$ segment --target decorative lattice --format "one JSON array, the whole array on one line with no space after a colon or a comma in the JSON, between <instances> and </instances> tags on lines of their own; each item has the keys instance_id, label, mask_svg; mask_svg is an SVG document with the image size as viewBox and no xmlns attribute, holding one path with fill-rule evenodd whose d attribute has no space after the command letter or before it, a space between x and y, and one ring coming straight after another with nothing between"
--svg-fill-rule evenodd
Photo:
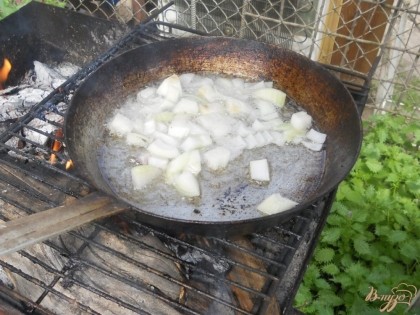
<instances>
[{"instance_id":1,"label":"decorative lattice","mask_svg":"<svg viewBox=\"0 0 420 315\"><path fill-rule=\"evenodd\" d=\"M410 0L257 0L175 0L174 5L159 16L159 20L174 23L215 35L236 37L273 43L299 52L314 60L346 70L346 74L340 73L340 79L362 86L371 81L371 90L367 104L367 113L374 111L392 111L413 118L419 119L420 79L418 64L420 52L420 23L419 1ZM136 23L148 16L156 8L165 5L168 0L66 0L70 8L83 11L94 15L117 20L126 23L130 21Z\"/></svg>"}]
</instances>

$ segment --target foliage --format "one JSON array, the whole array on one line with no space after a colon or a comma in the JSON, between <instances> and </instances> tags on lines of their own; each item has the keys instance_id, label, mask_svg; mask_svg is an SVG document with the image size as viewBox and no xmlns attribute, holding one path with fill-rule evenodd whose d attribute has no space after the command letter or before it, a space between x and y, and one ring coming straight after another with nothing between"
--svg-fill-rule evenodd
<instances>
[{"instance_id":1,"label":"foliage","mask_svg":"<svg viewBox=\"0 0 420 315\"><path fill-rule=\"evenodd\" d=\"M365 124L364 142L359 159L349 176L339 187L335 201L311 263L308 267L295 301L295 307L307 314L379 314L379 308L383 302L377 301L369 302L364 299L372 287L377 289L378 294L391 294L392 288L403 282L420 287L420 213L419 209L420 189L419 147L420 143L420 123L416 121L406 122L402 116L397 117L390 115L377 115L370 118ZM398 304L391 314L403 314L407 304Z\"/></svg>"},{"instance_id":2,"label":"foliage","mask_svg":"<svg viewBox=\"0 0 420 315\"><path fill-rule=\"evenodd\" d=\"M395 91L392 98L396 106L396 110L401 114L408 116L418 113L416 118L420 118L418 112L420 104L420 78L416 77L409 81L404 84L394 84Z\"/></svg>"},{"instance_id":3,"label":"foliage","mask_svg":"<svg viewBox=\"0 0 420 315\"><path fill-rule=\"evenodd\" d=\"M31 1L32 0L0 0L0 20L20 9L22 7ZM39 2L42 2L51 5L59 6L60 7L64 7L65 5L65 0L39 0Z\"/></svg>"}]
</instances>

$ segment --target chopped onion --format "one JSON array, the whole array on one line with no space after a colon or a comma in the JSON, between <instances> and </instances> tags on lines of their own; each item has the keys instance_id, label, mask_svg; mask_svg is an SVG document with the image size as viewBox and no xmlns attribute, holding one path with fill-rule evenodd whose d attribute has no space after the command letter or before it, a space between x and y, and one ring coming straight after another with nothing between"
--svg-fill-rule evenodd
<instances>
[{"instance_id":1,"label":"chopped onion","mask_svg":"<svg viewBox=\"0 0 420 315\"><path fill-rule=\"evenodd\" d=\"M248 115L253 111L252 107L248 104L238 99L232 98L233 97L229 97L224 100L227 111L230 115L235 116L244 116Z\"/></svg>"},{"instance_id":2,"label":"chopped onion","mask_svg":"<svg viewBox=\"0 0 420 315\"><path fill-rule=\"evenodd\" d=\"M221 137L225 136L231 132L235 125L236 120L229 116L216 113L209 114L203 115L197 118L197 122L201 124L209 133L215 137Z\"/></svg>"},{"instance_id":3,"label":"chopped onion","mask_svg":"<svg viewBox=\"0 0 420 315\"><path fill-rule=\"evenodd\" d=\"M296 129L301 131L305 131L307 130L311 127L312 121L312 117L305 112L303 111L299 111L301 112L294 113L291 117L290 124L291 122L292 127Z\"/></svg>"},{"instance_id":4,"label":"chopped onion","mask_svg":"<svg viewBox=\"0 0 420 315\"><path fill-rule=\"evenodd\" d=\"M156 130L156 124L155 120L151 119L145 121L143 126L144 134L149 135L153 134Z\"/></svg>"},{"instance_id":5,"label":"chopped onion","mask_svg":"<svg viewBox=\"0 0 420 315\"><path fill-rule=\"evenodd\" d=\"M171 159L174 158L180 154L180 153L177 147L169 144L160 139L157 139L148 146L147 149L150 153L158 157L163 158Z\"/></svg>"},{"instance_id":6,"label":"chopped onion","mask_svg":"<svg viewBox=\"0 0 420 315\"><path fill-rule=\"evenodd\" d=\"M185 87L189 86L193 79L194 79L195 75L194 73L183 73L185 74L181 74L179 77L180 80L182 85Z\"/></svg>"},{"instance_id":7,"label":"chopped onion","mask_svg":"<svg viewBox=\"0 0 420 315\"><path fill-rule=\"evenodd\" d=\"M203 97L205 99L210 102L213 102L220 99L222 97L221 96L217 91L212 84L204 84L197 90L197 94L199 97Z\"/></svg>"},{"instance_id":8,"label":"chopped onion","mask_svg":"<svg viewBox=\"0 0 420 315\"><path fill-rule=\"evenodd\" d=\"M135 190L139 190L143 189L147 186L155 179L161 174L161 170L158 168L154 166L150 165L138 165L140 166L136 166L131 169L131 175L132 179L133 187Z\"/></svg>"},{"instance_id":9,"label":"chopped onion","mask_svg":"<svg viewBox=\"0 0 420 315\"><path fill-rule=\"evenodd\" d=\"M255 160L250 162L250 178L256 181L266 182L270 181L269 168L267 159L262 159L260 160Z\"/></svg>"},{"instance_id":10,"label":"chopped onion","mask_svg":"<svg viewBox=\"0 0 420 315\"><path fill-rule=\"evenodd\" d=\"M194 100L189 98L181 98L175 106L173 110L174 113L186 113L193 114L198 113L199 109L199 107L197 101Z\"/></svg>"},{"instance_id":11,"label":"chopped onion","mask_svg":"<svg viewBox=\"0 0 420 315\"><path fill-rule=\"evenodd\" d=\"M232 80L225 78L221 77L217 77L215 81L216 86L217 86L228 91L232 89L233 87L233 85Z\"/></svg>"},{"instance_id":12,"label":"chopped onion","mask_svg":"<svg viewBox=\"0 0 420 315\"><path fill-rule=\"evenodd\" d=\"M163 80L158 87L146 87L137 93L137 99L128 101L125 108L120 108L107 126L110 133L123 138L130 147L146 147L139 150L137 161L142 160L141 169L132 168L133 185L137 190L146 185L155 169L165 172L165 181L176 188L182 196L193 197L200 195L199 183L196 176L202 171L202 158L207 168L213 171L220 171L245 151L271 144L281 146L286 143L301 144L311 150L317 151L322 149L326 135L312 129L312 117L303 111L293 114L289 122L283 122L278 108L284 106L286 94L273 87L273 82L246 82L241 78L205 77L191 73L186 73L179 76L173 75ZM253 180L264 182L271 181L267 159L250 161L250 175ZM139 180L138 172L145 179Z\"/></svg>"},{"instance_id":13,"label":"chopped onion","mask_svg":"<svg viewBox=\"0 0 420 315\"><path fill-rule=\"evenodd\" d=\"M194 151L185 152L169 162L166 172L165 176L168 183L171 183L174 177L183 171L188 171L195 175L199 174L201 171L201 158L200 154L198 150L192 150Z\"/></svg>"},{"instance_id":14,"label":"chopped onion","mask_svg":"<svg viewBox=\"0 0 420 315\"><path fill-rule=\"evenodd\" d=\"M154 166L161 169L166 169L167 166L169 161L167 160L169 159L165 159L153 156L150 156L148 159L148 165Z\"/></svg>"},{"instance_id":15,"label":"chopped onion","mask_svg":"<svg viewBox=\"0 0 420 315\"><path fill-rule=\"evenodd\" d=\"M114 134L118 136L123 136L128 133L133 129L133 124L130 119L123 115L119 113L117 113L112 120L108 125L108 128L111 134Z\"/></svg>"},{"instance_id":16,"label":"chopped onion","mask_svg":"<svg viewBox=\"0 0 420 315\"><path fill-rule=\"evenodd\" d=\"M126 135L126 143L129 145L134 146L143 147L147 146L148 142L148 139L144 136L140 134L136 133L131 133L131 132Z\"/></svg>"},{"instance_id":17,"label":"chopped onion","mask_svg":"<svg viewBox=\"0 0 420 315\"><path fill-rule=\"evenodd\" d=\"M176 74L173 75L167 78L161 83L156 92L159 95L163 97L167 100L171 102L177 102L182 95L182 89L181 82L179 78Z\"/></svg>"},{"instance_id":18,"label":"chopped onion","mask_svg":"<svg viewBox=\"0 0 420 315\"><path fill-rule=\"evenodd\" d=\"M230 155L230 151L227 149L223 147L217 147L213 149L208 151L203 154L203 158L207 166L212 170L217 171L225 168L227 165L229 161Z\"/></svg>"},{"instance_id":19,"label":"chopped onion","mask_svg":"<svg viewBox=\"0 0 420 315\"><path fill-rule=\"evenodd\" d=\"M286 94L283 92L277 89L273 88L263 88L257 90L252 93L252 97L258 99L264 100L272 103L278 106L279 107L283 107L285 103L286 98Z\"/></svg>"},{"instance_id":20,"label":"chopped onion","mask_svg":"<svg viewBox=\"0 0 420 315\"><path fill-rule=\"evenodd\" d=\"M320 151L322 148L323 144L319 143L312 142L306 141L304 141L304 140L300 142L307 148L313 151Z\"/></svg>"},{"instance_id":21,"label":"chopped onion","mask_svg":"<svg viewBox=\"0 0 420 315\"><path fill-rule=\"evenodd\" d=\"M274 103L271 103L261 99L258 99L254 101L259 111L260 116L265 116L273 113L277 114L277 111L273 104Z\"/></svg>"},{"instance_id":22,"label":"chopped onion","mask_svg":"<svg viewBox=\"0 0 420 315\"><path fill-rule=\"evenodd\" d=\"M258 143L258 142L254 135L253 134L249 134L249 135L244 138L246 139L244 139L247 144L247 149L252 149L256 147L257 147Z\"/></svg>"},{"instance_id":23,"label":"chopped onion","mask_svg":"<svg viewBox=\"0 0 420 315\"><path fill-rule=\"evenodd\" d=\"M180 174L174 178L174 180L173 184L176 189L182 196L189 197L196 197L200 195L200 190L198 181L196 177L191 173L187 171L185 171Z\"/></svg>"},{"instance_id":24,"label":"chopped onion","mask_svg":"<svg viewBox=\"0 0 420 315\"><path fill-rule=\"evenodd\" d=\"M184 152L202 148L208 146L212 144L212 140L210 136L206 134L202 135L192 135L188 137L184 140L180 146L180 147Z\"/></svg>"},{"instance_id":25,"label":"chopped onion","mask_svg":"<svg viewBox=\"0 0 420 315\"><path fill-rule=\"evenodd\" d=\"M180 174L185 168L189 160L189 158L190 152L185 152L183 153L172 160L169 163L166 170L165 177L167 183L171 184L173 181L174 177Z\"/></svg>"},{"instance_id":26,"label":"chopped onion","mask_svg":"<svg viewBox=\"0 0 420 315\"><path fill-rule=\"evenodd\" d=\"M190 130L189 126L188 125L185 121L181 120L176 120L172 121L168 128L168 134L173 137L178 138L183 138L187 136L189 134Z\"/></svg>"},{"instance_id":27,"label":"chopped onion","mask_svg":"<svg viewBox=\"0 0 420 315\"><path fill-rule=\"evenodd\" d=\"M260 203L257 207L257 209L267 215L270 215L278 213L284 211L288 210L296 206L298 203L295 202L289 199L282 196L278 193L276 193L269 196Z\"/></svg>"},{"instance_id":28,"label":"chopped onion","mask_svg":"<svg viewBox=\"0 0 420 315\"><path fill-rule=\"evenodd\" d=\"M319 132L313 129L310 129L308 133L306 134L306 138L311 141L317 143L323 144L325 142L326 138L326 134Z\"/></svg>"},{"instance_id":29,"label":"chopped onion","mask_svg":"<svg viewBox=\"0 0 420 315\"><path fill-rule=\"evenodd\" d=\"M199 174L201 171L201 156L198 150L194 150L189 152L189 155L187 163L185 169L195 175Z\"/></svg>"},{"instance_id":30,"label":"chopped onion","mask_svg":"<svg viewBox=\"0 0 420 315\"><path fill-rule=\"evenodd\" d=\"M144 99L150 99L150 98L155 96L156 90L156 88L152 87L148 87L140 91L137 95L137 99L143 98Z\"/></svg>"},{"instance_id":31,"label":"chopped onion","mask_svg":"<svg viewBox=\"0 0 420 315\"><path fill-rule=\"evenodd\" d=\"M166 123L172 121L175 115L175 113L170 111L161 111L163 112L156 113L154 116L154 120L158 122L161 122Z\"/></svg>"}]
</instances>

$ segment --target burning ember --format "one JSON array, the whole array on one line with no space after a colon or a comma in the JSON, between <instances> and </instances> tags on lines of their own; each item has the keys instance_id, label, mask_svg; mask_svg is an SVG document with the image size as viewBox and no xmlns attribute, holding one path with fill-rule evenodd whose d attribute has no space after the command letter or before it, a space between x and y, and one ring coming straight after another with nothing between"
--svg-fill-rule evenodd
<instances>
[{"instance_id":1,"label":"burning ember","mask_svg":"<svg viewBox=\"0 0 420 315\"><path fill-rule=\"evenodd\" d=\"M74 166L74 162L73 164L72 160L68 160L66 163L65 168L67 170L69 170L73 168Z\"/></svg>"},{"instance_id":2,"label":"burning ember","mask_svg":"<svg viewBox=\"0 0 420 315\"><path fill-rule=\"evenodd\" d=\"M50 157L50 162L51 164L55 164L57 161L57 157L55 153L55 152L59 152L62 148L63 146L61 141L57 139L62 139L64 135L63 134L62 130L61 128L56 130L55 135L56 139L53 141L52 148L51 148L53 152Z\"/></svg>"},{"instance_id":3,"label":"burning ember","mask_svg":"<svg viewBox=\"0 0 420 315\"><path fill-rule=\"evenodd\" d=\"M0 69L0 89L3 89L3 85L6 81L11 70L12 66L10 61L6 58L4 58L3 66Z\"/></svg>"}]
</instances>

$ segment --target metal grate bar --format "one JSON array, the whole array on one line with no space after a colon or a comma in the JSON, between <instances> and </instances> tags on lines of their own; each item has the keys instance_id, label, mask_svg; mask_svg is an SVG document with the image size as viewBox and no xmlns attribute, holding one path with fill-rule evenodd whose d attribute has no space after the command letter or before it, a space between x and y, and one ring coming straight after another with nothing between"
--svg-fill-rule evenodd
<instances>
[{"instance_id":1,"label":"metal grate bar","mask_svg":"<svg viewBox=\"0 0 420 315\"><path fill-rule=\"evenodd\" d=\"M12 272L19 275L25 279L26 280L44 289L44 290L48 290L55 295L69 303L72 303L76 305L80 308L80 310L84 311L90 314L94 314L101 315L90 308L70 298L58 291L54 289L50 289L47 284L46 284L38 279L31 276L27 274L22 272L18 269L11 265L1 260L0 261L0 266L7 269Z\"/></svg>"}]
</instances>

